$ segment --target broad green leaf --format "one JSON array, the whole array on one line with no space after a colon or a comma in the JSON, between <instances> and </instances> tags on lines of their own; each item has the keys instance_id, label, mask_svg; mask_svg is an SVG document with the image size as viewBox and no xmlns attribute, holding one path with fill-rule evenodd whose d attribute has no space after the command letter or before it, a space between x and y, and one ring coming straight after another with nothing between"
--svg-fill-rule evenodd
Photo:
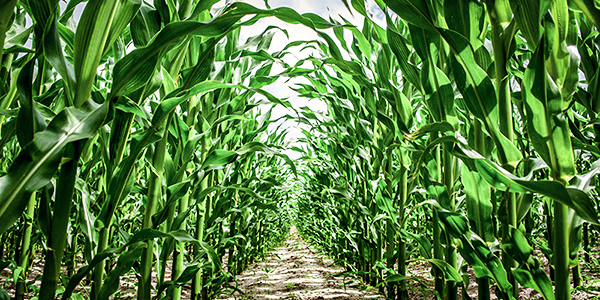
<instances>
[{"instance_id":1,"label":"broad green leaf","mask_svg":"<svg viewBox=\"0 0 600 300\"><path fill-rule=\"evenodd\" d=\"M507 274L500 261L492 252L485 241L484 241L476 235L469 233L468 222L465 217L457 213L447 211L436 206L441 220L451 235L455 238L460 239L458 250L461 255L472 268L475 274L479 278L485 277L493 279L503 293L507 294L510 299L514 299L508 292L512 290L512 286L508 280Z\"/></svg>"},{"instance_id":2,"label":"broad green leaf","mask_svg":"<svg viewBox=\"0 0 600 300\"><path fill-rule=\"evenodd\" d=\"M167 188L168 194L168 198L162 209L152 216L153 223L152 228L156 228L166 220L171 213L169 208L178 200L182 198L189 191L191 182L189 180L185 180L172 185ZM179 227L173 226L171 228L177 228Z\"/></svg>"},{"instance_id":3,"label":"broad green leaf","mask_svg":"<svg viewBox=\"0 0 600 300\"><path fill-rule=\"evenodd\" d=\"M421 28L428 30L435 30L434 22L430 13L428 5L425 1L417 0L401 0L397 1L387 0L383 1L401 18L409 23Z\"/></svg>"},{"instance_id":4,"label":"broad green leaf","mask_svg":"<svg viewBox=\"0 0 600 300\"><path fill-rule=\"evenodd\" d=\"M586 16L596 27L600 27L600 11L599 7L596 3L595 0L570 0L574 3L584 12ZM543 2L551 2L547 0Z\"/></svg>"},{"instance_id":5,"label":"broad green leaf","mask_svg":"<svg viewBox=\"0 0 600 300\"><path fill-rule=\"evenodd\" d=\"M504 251L514 258L519 263L519 267L513 271L514 276L523 286L535 289L538 292L544 296L544 299L555 299L551 281L540 266L540 262L533 256L533 249L529 244L526 238L521 231L511 226L510 228L508 241L502 243L502 247Z\"/></svg>"},{"instance_id":6,"label":"broad green leaf","mask_svg":"<svg viewBox=\"0 0 600 300\"><path fill-rule=\"evenodd\" d=\"M49 123L47 128L35 135L33 140L23 148L9 169L7 174L0 178L0 232L4 232L20 217L27 203L30 194L50 181L58 169L65 147L71 142L93 137L98 129L103 123L108 110L108 104L98 105L89 101L78 109L70 107L63 110Z\"/></svg>"},{"instance_id":7,"label":"broad green leaf","mask_svg":"<svg viewBox=\"0 0 600 300\"><path fill-rule=\"evenodd\" d=\"M211 262L213 268L213 272L219 272L221 269L221 260L220 256L217 255L213 247L212 247L208 244L205 242L200 242L200 245L204 251L208 254L209 261Z\"/></svg>"},{"instance_id":8,"label":"broad green leaf","mask_svg":"<svg viewBox=\"0 0 600 300\"><path fill-rule=\"evenodd\" d=\"M542 268L538 260L534 258L534 263L520 266L512 270L513 274L519 283L525 287L531 288L535 290L543 296L547 300L554 300L555 298L553 291L552 283Z\"/></svg>"},{"instance_id":9,"label":"broad green leaf","mask_svg":"<svg viewBox=\"0 0 600 300\"><path fill-rule=\"evenodd\" d=\"M562 203L575 210L583 219L598 225L598 218L593 200L587 194L580 190L566 187L562 184L556 181L542 180L528 180L514 176L509 172L494 163L482 158L474 158L474 163L480 175L493 187L500 190L518 193L528 193L532 192L549 197Z\"/></svg>"},{"instance_id":10,"label":"broad green leaf","mask_svg":"<svg viewBox=\"0 0 600 300\"><path fill-rule=\"evenodd\" d=\"M468 39L472 44L478 41L479 37L485 29L484 28L485 10L484 3L466 0L459 0L455 1L449 1L448 3L444 3L444 16L450 29L457 31Z\"/></svg>"},{"instance_id":11,"label":"broad green leaf","mask_svg":"<svg viewBox=\"0 0 600 300\"><path fill-rule=\"evenodd\" d=\"M73 88L75 81L73 66L64 56L61 43L59 36L59 28L57 18L58 9L57 10L55 1L36 1L36 4L29 3L34 17L40 28L44 32L43 39L44 46L43 49L45 57L61 76L66 83L66 95L68 103L73 101L73 96L70 89Z\"/></svg>"},{"instance_id":12,"label":"broad green leaf","mask_svg":"<svg viewBox=\"0 0 600 300\"><path fill-rule=\"evenodd\" d=\"M210 21L206 22L185 21L181 22L173 22L168 24L150 40L146 46L135 50L128 54L115 65L114 72L114 84L112 88L110 98L125 94L146 82L151 70L155 69L160 56L168 46L188 36L216 37L218 39L237 27L236 23L243 17L250 14L257 14L258 17L275 16L286 22L293 23L300 23L313 29L322 29L332 27L333 25L321 19L315 24L313 18L301 15L289 8L283 7L272 10L262 10L241 2L235 2L225 9L223 13ZM326 34L317 32L324 38L329 39ZM335 43L329 38L331 42L330 47L335 48Z\"/></svg>"},{"instance_id":13,"label":"broad green leaf","mask_svg":"<svg viewBox=\"0 0 600 300\"><path fill-rule=\"evenodd\" d=\"M89 0L82 13L81 18L76 30L74 45L74 67L76 82L74 103L76 107L80 107L83 103L89 99L99 63L100 63L108 36L107 35L119 4L119 0Z\"/></svg>"},{"instance_id":14,"label":"broad green leaf","mask_svg":"<svg viewBox=\"0 0 600 300\"><path fill-rule=\"evenodd\" d=\"M466 38L451 30L444 30L440 29L440 33L449 45L455 55L451 60L453 63L453 70L457 86L463 95L466 104L473 115L482 120L486 129L496 144L500 160L503 164L507 164L515 167L522 157L520 151L515 147L513 143L500 133L497 126L498 122L498 116L496 92L490 79L487 74L475 61L473 50Z\"/></svg>"},{"instance_id":15,"label":"broad green leaf","mask_svg":"<svg viewBox=\"0 0 600 300\"><path fill-rule=\"evenodd\" d=\"M416 140L424 136L429 133L441 132L444 133L454 133L455 131L454 127L450 123L443 121L445 122L435 122L426 124L420 127L415 131L408 136L409 140Z\"/></svg>"},{"instance_id":16,"label":"broad green leaf","mask_svg":"<svg viewBox=\"0 0 600 300\"><path fill-rule=\"evenodd\" d=\"M402 71L402 75L409 82L415 86L420 87L420 82L418 69L410 63L410 58L411 53L407 46L408 40L399 34L391 28L387 28L387 36L389 43L390 48L395 55L398 63Z\"/></svg>"},{"instance_id":17,"label":"broad green leaf","mask_svg":"<svg viewBox=\"0 0 600 300\"><path fill-rule=\"evenodd\" d=\"M443 272L446 281L462 282L462 278L456 269L450 265L450 264L443 260L437 259L432 259L425 259L423 260L428 262L433 266L434 266L438 268Z\"/></svg>"},{"instance_id":18,"label":"broad green leaf","mask_svg":"<svg viewBox=\"0 0 600 300\"><path fill-rule=\"evenodd\" d=\"M541 28L540 1L516 0L510 0L510 4L518 26L525 38L530 49L535 51L540 41L542 26Z\"/></svg>"},{"instance_id":19,"label":"broad green leaf","mask_svg":"<svg viewBox=\"0 0 600 300\"><path fill-rule=\"evenodd\" d=\"M133 42L137 49L147 45L148 43L156 33L160 31L160 16L158 12L143 4L133 19L130 24L130 30Z\"/></svg>"},{"instance_id":20,"label":"broad green leaf","mask_svg":"<svg viewBox=\"0 0 600 300\"><path fill-rule=\"evenodd\" d=\"M473 228L484 241L493 241L494 239L493 207L491 201L491 191L489 186L477 172L471 171L464 166L461 170L462 180L466 197L467 216Z\"/></svg>"},{"instance_id":21,"label":"broad green leaf","mask_svg":"<svg viewBox=\"0 0 600 300\"><path fill-rule=\"evenodd\" d=\"M547 72L544 61L544 52L546 48L543 44L540 44L525 72L525 78L523 82L526 92L524 101L527 114L527 130L531 138L532 143L535 149L550 167L554 176L559 175L554 179L567 183L575 173L574 159L568 123L562 109L562 100L561 92Z\"/></svg>"},{"instance_id":22,"label":"broad green leaf","mask_svg":"<svg viewBox=\"0 0 600 300\"><path fill-rule=\"evenodd\" d=\"M123 96L125 97L120 97L119 100L115 106L115 108L127 113L131 113L143 119L147 119L145 114L139 105L127 97Z\"/></svg>"},{"instance_id":23,"label":"broad green leaf","mask_svg":"<svg viewBox=\"0 0 600 300\"><path fill-rule=\"evenodd\" d=\"M228 164L232 162L237 158L238 154L234 151L223 150L217 149L208 154L206 158L202 163L200 170L208 169Z\"/></svg>"},{"instance_id":24,"label":"broad green leaf","mask_svg":"<svg viewBox=\"0 0 600 300\"><path fill-rule=\"evenodd\" d=\"M20 145L24 147L34 138L34 134L47 127L46 122L38 110L32 94L33 86L32 82L34 73L34 68L35 60L32 59L23 67L17 80L17 88L20 96L19 101L20 106L19 113L17 117L17 121L19 125L16 129L17 137Z\"/></svg>"},{"instance_id":25,"label":"broad green leaf","mask_svg":"<svg viewBox=\"0 0 600 300\"><path fill-rule=\"evenodd\" d=\"M117 39L122 35L124 30L130 23L138 13L139 10L142 4L142 0L118 0L116 11L111 23L107 38L104 46L103 57L109 51Z\"/></svg>"},{"instance_id":26,"label":"broad green leaf","mask_svg":"<svg viewBox=\"0 0 600 300\"><path fill-rule=\"evenodd\" d=\"M524 263L528 261L530 257L533 253L533 249L530 245L523 233L514 227L510 225L509 235L509 239L501 244L504 251L514 258L518 263Z\"/></svg>"},{"instance_id":27,"label":"broad green leaf","mask_svg":"<svg viewBox=\"0 0 600 300\"><path fill-rule=\"evenodd\" d=\"M147 246L146 242L137 244L131 249L120 254L115 268L112 269L108 276L105 280L100 290L98 295L98 299L104 299L108 300L110 296L117 292L120 286L120 277L124 275L130 271L133 266L138 260L143 251Z\"/></svg>"}]
</instances>

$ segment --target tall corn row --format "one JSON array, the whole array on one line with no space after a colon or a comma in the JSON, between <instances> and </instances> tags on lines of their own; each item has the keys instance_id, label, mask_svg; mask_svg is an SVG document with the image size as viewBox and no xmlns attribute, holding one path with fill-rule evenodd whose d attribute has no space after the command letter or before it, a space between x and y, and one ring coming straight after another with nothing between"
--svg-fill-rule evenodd
<instances>
[{"instance_id":1,"label":"tall corn row","mask_svg":"<svg viewBox=\"0 0 600 300\"><path fill-rule=\"evenodd\" d=\"M598 63L589 55L597 50L589 38L592 24L597 24L598 10L587 1L559 1L374 1L386 18L386 30L374 23L363 1L350 1L352 9L366 18L361 30L349 28L351 35L344 35L343 29L336 29L335 36L350 59L344 58L332 43L321 45L325 58L308 78L313 85L297 89L302 96L327 100L330 109L325 117L313 116L315 126L307 133L307 155L320 158L307 171L312 177L300 202L301 230L306 236L328 249L354 273L362 274L365 281L385 288L388 298L406 299L405 282L417 279L405 273L404 263L416 259L430 261L435 279L435 292L441 299L457 299L459 287L466 294L465 267L472 267L478 280L479 299L490 299L490 285L496 285L498 298L511 299L518 297L519 285L535 289L546 299L570 299L570 267L574 267L575 283L579 282L577 263L582 219L598 224L597 212L588 185L598 170L595 166L576 169L579 158L597 159L596 147L583 133L597 134L581 127L597 116L593 100L596 72L578 61L582 59L593 65ZM539 196L553 204L550 248L542 248L552 252L555 288L534 255L529 222L530 209ZM433 243L415 235L422 227L405 230L405 223L420 217L415 212L423 209L425 204L433 209L428 217ZM387 242L385 263L376 263L383 248L377 237L393 234L401 238L397 244ZM401 248L405 239L413 239L419 247L407 253ZM578 85L582 78L580 66L589 85L587 91ZM317 222L319 216L328 213L336 216ZM388 223L399 219L396 228L384 227ZM397 262L389 257L395 250L399 255ZM463 266L457 264L457 255L462 258ZM493 244L499 244L501 251L495 251ZM409 195L403 202L402 190ZM392 196L395 189L401 197Z\"/></svg>"},{"instance_id":2,"label":"tall corn row","mask_svg":"<svg viewBox=\"0 0 600 300\"><path fill-rule=\"evenodd\" d=\"M0 233L15 240L2 254L2 268L9 266L21 273L15 297L22 299L31 293L24 281L30 271L31 257L45 256L39 299L69 298L87 277L91 299L107 299L117 292L123 276L135 271L134 264L139 264L138 298L180 298L182 285L192 284L195 299L215 298L232 278L281 239L289 223L288 206L277 201L286 192L278 187L295 173L294 165L280 150L285 135L268 131L271 122L269 106L290 104L261 89L278 77L271 73L271 65L281 62L284 53L268 53L270 40L255 37L246 44L239 44L240 28L264 17L273 16L317 30L334 26L324 20L298 14L291 9L263 10L244 3L225 4L218 1L194 1L156 2L153 7L142 1L71 1L61 8L58 1L12 1L2 4L0 30L3 43L1 105L3 112L0 130L3 150L0 204ZM10 253L18 253L19 260L5 261ZM77 21L73 18L76 6L83 9ZM230 265L224 270L221 260L228 255ZM69 274L62 274L61 264L69 265ZM172 269L172 278L165 277L166 268ZM25 27L27 17L34 22L30 28ZM252 17L247 23L239 21L246 16Z\"/></svg>"}]
</instances>

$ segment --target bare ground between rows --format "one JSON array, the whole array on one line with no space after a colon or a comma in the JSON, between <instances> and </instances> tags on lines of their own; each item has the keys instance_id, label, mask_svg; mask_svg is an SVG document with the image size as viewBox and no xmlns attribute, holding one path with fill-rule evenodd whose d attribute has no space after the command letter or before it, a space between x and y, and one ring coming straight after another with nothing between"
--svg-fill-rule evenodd
<instances>
[{"instance_id":1,"label":"bare ground between rows","mask_svg":"<svg viewBox=\"0 0 600 300\"><path fill-rule=\"evenodd\" d=\"M237 276L237 287L243 294L237 292L232 295L224 295L219 298L223 300L242 299L384 299L375 288L367 287L358 280L336 276L345 270L341 268L333 266L333 261L321 255L300 237L293 226L287 240L265 260L253 264L242 274ZM594 260L594 264L581 263L584 289L572 291L572 300L600 299L600 265L600 247L595 247L590 253ZM433 280L428 263L413 261L408 266L408 276L418 278L425 288L414 280L410 281L409 299L435 299L433 293ZM121 278L119 291L114 295L114 299L132 299L136 298L137 279L133 270ZM43 259L39 257L34 260L32 269L28 274L28 282L39 289L41 275L43 268ZM14 298L14 284L12 280L12 272L8 269L0 271L0 287L6 289L10 296ZM471 299L477 299L477 283L473 271L468 268L469 284L467 292ZM519 287L519 299L528 299L537 300L542 298L537 292L529 288ZM189 299L191 290L189 285L185 285L182 290L182 299ZM544 256L538 253L539 258L547 275L548 273L548 263ZM88 287L83 285L75 289L87 299ZM492 300L498 299L494 294L496 286L491 287ZM167 265L166 278L170 278L171 268ZM156 286L156 274L153 274L153 285ZM30 299L30 294L24 299ZM228 261L224 257L224 264ZM236 285L235 281L229 284Z\"/></svg>"},{"instance_id":2,"label":"bare ground between rows","mask_svg":"<svg viewBox=\"0 0 600 300\"><path fill-rule=\"evenodd\" d=\"M243 294L238 292L228 295L224 295L219 298L224 300L241 299L296 299L300 300L317 299L386 299L376 293L374 288L359 289L351 286L360 285L358 281L347 278L339 277L335 275L345 270L332 266L332 261L319 254L300 238L295 228L292 227L287 240L266 259L251 266L243 274L236 276L237 287Z\"/></svg>"},{"instance_id":3,"label":"bare ground between rows","mask_svg":"<svg viewBox=\"0 0 600 300\"><path fill-rule=\"evenodd\" d=\"M223 300L299 299L305 300L320 299L385 299L375 288L366 286L357 280L334 276L344 271L342 268L333 266L333 261L321 255L300 237L296 230L293 226L287 240L267 258L250 266L244 273L236 277L237 288L241 291L219 297ZM408 265L409 276L420 279L421 284L415 280L409 281L409 299L437 299L433 292L434 287L429 264L422 262L413 262ZM600 299L600 277L597 266L591 268L582 263L582 270L584 290L573 290L572 295L572 300ZM476 278L471 268L466 271L469 275L468 297L463 298L459 288L459 299L477 299L478 291ZM541 295L533 289L519 286L519 299L529 299L534 300L543 299ZM541 254L539 257L546 272L548 275L548 262ZM491 300L497 300L495 293L496 285L491 285ZM598 259L600 249L596 248L592 252L593 256Z\"/></svg>"}]
</instances>

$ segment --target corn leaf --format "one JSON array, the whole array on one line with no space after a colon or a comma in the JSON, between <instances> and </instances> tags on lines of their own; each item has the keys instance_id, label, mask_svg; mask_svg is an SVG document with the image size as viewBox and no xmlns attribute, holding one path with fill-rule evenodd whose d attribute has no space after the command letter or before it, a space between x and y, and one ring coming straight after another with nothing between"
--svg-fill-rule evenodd
<instances>
[{"instance_id":1,"label":"corn leaf","mask_svg":"<svg viewBox=\"0 0 600 300\"><path fill-rule=\"evenodd\" d=\"M103 122L108 110L108 104L98 105L89 101L78 109L70 107L65 109L60 113L49 123L47 128L34 136L33 140L24 147L9 169L7 174L0 178L0 232L4 232L20 217L29 199L29 195L36 190L49 182L57 170L65 147L71 142L93 137L96 132Z\"/></svg>"}]
</instances>

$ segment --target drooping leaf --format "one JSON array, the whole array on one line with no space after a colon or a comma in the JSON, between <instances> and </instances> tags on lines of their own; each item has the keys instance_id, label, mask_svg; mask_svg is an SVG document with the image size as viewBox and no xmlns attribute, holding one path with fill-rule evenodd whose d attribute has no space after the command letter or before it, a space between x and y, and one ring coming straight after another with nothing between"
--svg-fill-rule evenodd
<instances>
[{"instance_id":1,"label":"drooping leaf","mask_svg":"<svg viewBox=\"0 0 600 300\"><path fill-rule=\"evenodd\" d=\"M19 218L25 207L31 193L49 182L57 170L65 147L71 142L93 137L103 122L108 110L108 104L98 105L88 100L80 109L71 107L64 109L49 123L47 128L35 135L33 140L23 148L9 169L7 174L0 178L0 232L4 232Z\"/></svg>"}]
</instances>

